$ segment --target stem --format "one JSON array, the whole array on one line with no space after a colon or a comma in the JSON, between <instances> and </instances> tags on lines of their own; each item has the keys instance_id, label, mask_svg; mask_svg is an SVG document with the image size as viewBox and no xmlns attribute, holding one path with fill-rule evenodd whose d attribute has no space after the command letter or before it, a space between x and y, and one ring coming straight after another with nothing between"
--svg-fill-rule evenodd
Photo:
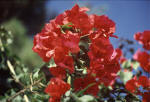
<instances>
[{"instance_id":1,"label":"stem","mask_svg":"<svg viewBox=\"0 0 150 102\"><path fill-rule=\"evenodd\" d=\"M70 95L75 101L76 102L81 102L81 100L79 100L79 98L73 93L70 94Z\"/></svg>"},{"instance_id":2,"label":"stem","mask_svg":"<svg viewBox=\"0 0 150 102\"><path fill-rule=\"evenodd\" d=\"M34 82L33 84L28 86L25 88L21 90L15 94L11 96L9 96L11 97L7 99L7 102L11 102L11 100L12 100L19 95L23 93L32 87L38 84L39 84L39 82L45 77L42 77L42 78L36 81L35 80L35 84Z\"/></svg>"},{"instance_id":3,"label":"stem","mask_svg":"<svg viewBox=\"0 0 150 102\"><path fill-rule=\"evenodd\" d=\"M97 83L92 83L90 84L82 90L77 93L76 96L80 96L81 95L89 88L96 84Z\"/></svg>"},{"instance_id":4,"label":"stem","mask_svg":"<svg viewBox=\"0 0 150 102\"><path fill-rule=\"evenodd\" d=\"M15 82L19 83L21 86L25 87L25 85L19 81L19 80L16 76L16 74L13 66L9 60L7 60L7 65L10 71L13 75L12 76Z\"/></svg>"},{"instance_id":5,"label":"stem","mask_svg":"<svg viewBox=\"0 0 150 102\"><path fill-rule=\"evenodd\" d=\"M29 102L27 95L24 95L25 102Z\"/></svg>"},{"instance_id":6,"label":"stem","mask_svg":"<svg viewBox=\"0 0 150 102\"><path fill-rule=\"evenodd\" d=\"M0 40L0 45L1 51L4 51L3 43L2 42L1 37Z\"/></svg>"},{"instance_id":7,"label":"stem","mask_svg":"<svg viewBox=\"0 0 150 102\"><path fill-rule=\"evenodd\" d=\"M91 34L88 34L81 36L81 38L85 37L90 35Z\"/></svg>"}]
</instances>

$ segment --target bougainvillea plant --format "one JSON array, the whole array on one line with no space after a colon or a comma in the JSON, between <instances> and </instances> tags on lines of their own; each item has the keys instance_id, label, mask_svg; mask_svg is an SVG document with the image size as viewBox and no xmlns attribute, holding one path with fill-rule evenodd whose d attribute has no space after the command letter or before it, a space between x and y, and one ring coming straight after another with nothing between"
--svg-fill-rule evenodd
<instances>
[{"instance_id":1,"label":"bougainvillea plant","mask_svg":"<svg viewBox=\"0 0 150 102\"><path fill-rule=\"evenodd\" d=\"M134 59L139 62L140 66L142 67L144 72L145 72L146 75L147 73L147 77L145 76L138 76L140 77L134 76L132 80L127 81L126 86L125 86L127 90L128 90L133 93L137 95L139 95L143 96L142 102L149 102L150 100L150 74L149 75L150 71L150 56L149 52L150 48L150 31L145 31L142 33L140 32L135 34L134 36L135 40L136 40L141 44L142 44L144 49L146 50L144 51L139 50L134 54L133 59Z\"/></svg>"},{"instance_id":2,"label":"bougainvillea plant","mask_svg":"<svg viewBox=\"0 0 150 102\"><path fill-rule=\"evenodd\" d=\"M139 75L133 75L125 74L122 70L125 72L132 72L133 68L127 69L121 67L126 67L129 61L123 57L123 54L120 48L115 49L109 39L111 37L118 38L114 33L116 28L115 26L115 22L110 19L104 15L99 16L95 14L88 15L86 12L90 10L85 7L80 7L76 5L70 10L68 10L58 16L45 25L41 32L34 36L34 42L33 51L37 53L42 58L44 62L49 63L55 63L49 67L49 73L53 76L50 80L45 90L46 93L50 95L49 102L82 102L82 99L86 100L87 95L93 99L89 102L103 102L102 101L114 102L119 99L123 102L129 98L136 98L138 102L141 100L144 102L150 102L150 81L149 77L141 74ZM134 55L134 61L131 61L132 64L129 65L129 67L134 67L138 62L145 72L150 73L150 54L146 51L139 51ZM144 31L143 33L139 33L135 34L135 39L139 41L140 44L143 44L143 48L150 51L150 31ZM116 87L117 79L124 80L124 86ZM108 91L111 97L115 99L111 100L106 97L105 99L105 94L108 94ZM131 78L124 79L123 75ZM143 96L140 98L136 95ZM119 93L124 93L124 95ZM132 100L128 102L133 102ZM100 98L103 96L103 99Z\"/></svg>"}]
</instances>

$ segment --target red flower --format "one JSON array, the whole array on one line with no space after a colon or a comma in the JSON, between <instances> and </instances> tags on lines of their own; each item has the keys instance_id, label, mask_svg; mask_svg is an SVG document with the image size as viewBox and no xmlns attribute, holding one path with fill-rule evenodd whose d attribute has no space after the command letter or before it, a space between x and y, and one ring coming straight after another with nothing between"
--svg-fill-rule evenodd
<instances>
[{"instance_id":1,"label":"red flower","mask_svg":"<svg viewBox=\"0 0 150 102\"><path fill-rule=\"evenodd\" d=\"M104 85L109 86L107 85L112 85L116 77L116 74L120 68L119 61L120 58L122 54L120 49L116 49L115 51L109 39L109 37L117 37L112 34L115 32L115 23L106 16L105 15L101 16L93 15L89 16L85 13L90 9L84 8L86 7L81 8L77 5L76 5L70 10L68 10L56 17L56 19L52 20L48 23L45 26L42 30L41 33L37 34L34 38L34 42L33 51L39 54L42 59L46 62L47 62L52 58L54 58L54 60L57 66L49 69L52 75L58 78L52 78L50 82L50 83L45 90L46 94L47 92L51 96L49 100L51 102L60 102L61 96L65 94L65 92L69 90L70 89L70 85L61 80L66 78L66 72L67 70L70 74L74 73L74 61L78 60L79 59L75 59L70 55L73 53L77 54L80 50L79 46L80 38L81 37L85 36L89 37L89 38L91 42L88 53L90 61L90 65L88 69L88 73L83 77L77 78L76 77L73 84L74 84L75 91L79 91L87 87L91 84L94 84L88 88L85 92L84 94L90 94L96 96L99 90L98 85L103 83ZM77 58L79 57L74 57Z\"/></svg>"},{"instance_id":2,"label":"red flower","mask_svg":"<svg viewBox=\"0 0 150 102\"><path fill-rule=\"evenodd\" d=\"M143 98L142 102L150 102L150 92L145 92L143 96Z\"/></svg>"},{"instance_id":3,"label":"red flower","mask_svg":"<svg viewBox=\"0 0 150 102\"><path fill-rule=\"evenodd\" d=\"M58 78L52 78L50 81L49 85L46 87L45 92L49 94L52 98L51 100L56 99L60 99L62 95L64 95L66 91L68 91L70 89L70 85L67 83L66 83L62 80Z\"/></svg>"},{"instance_id":4,"label":"red flower","mask_svg":"<svg viewBox=\"0 0 150 102\"><path fill-rule=\"evenodd\" d=\"M141 67L142 67L145 71L150 72L150 56L147 52L143 52L139 50L138 50L133 57L133 58L139 62Z\"/></svg>"},{"instance_id":5,"label":"red flower","mask_svg":"<svg viewBox=\"0 0 150 102\"><path fill-rule=\"evenodd\" d=\"M93 76L89 75L85 76L87 77L82 78L78 78L74 80L74 85L75 91L79 91L83 89L88 87L89 84L94 84L88 88L85 92L84 94L90 94L96 96L97 96L98 90L99 92L98 85L96 82L95 78Z\"/></svg>"},{"instance_id":6,"label":"red flower","mask_svg":"<svg viewBox=\"0 0 150 102\"><path fill-rule=\"evenodd\" d=\"M69 50L63 45L63 39L61 37L57 37L57 35L54 35L56 34L51 32L45 33L47 32L43 32L38 34L34 37L34 42L33 51L39 54L40 56L41 57L42 57L45 62L47 62L52 58L50 57L56 56L60 56L60 52L62 56L63 55L68 55Z\"/></svg>"},{"instance_id":7,"label":"red flower","mask_svg":"<svg viewBox=\"0 0 150 102\"><path fill-rule=\"evenodd\" d=\"M109 86L113 86L114 83L117 76L116 74L110 73L105 73L103 77L98 78L98 82L102 84L103 84L108 87Z\"/></svg>"},{"instance_id":8,"label":"red flower","mask_svg":"<svg viewBox=\"0 0 150 102\"><path fill-rule=\"evenodd\" d=\"M95 74L96 77L98 75L103 76L104 73L105 75L104 66L104 65L100 63L100 60L94 60L96 61L92 60L90 62L90 68L88 69L88 73L91 74Z\"/></svg>"},{"instance_id":9,"label":"red flower","mask_svg":"<svg viewBox=\"0 0 150 102\"><path fill-rule=\"evenodd\" d=\"M88 54L90 58L91 59L93 58L91 57L96 58L102 58L104 60L110 60L110 59L112 55L114 50L112 45L109 40L110 39L107 39L103 37L101 38L100 38L93 40L91 46L90 44L90 49L89 47L90 51L89 50Z\"/></svg>"},{"instance_id":10,"label":"red flower","mask_svg":"<svg viewBox=\"0 0 150 102\"><path fill-rule=\"evenodd\" d=\"M61 34L61 30L59 25L57 24L55 19L51 20L48 24L47 22L42 30L43 33L48 34L50 32L54 33L55 36L59 36Z\"/></svg>"},{"instance_id":11,"label":"red flower","mask_svg":"<svg viewBox=\"0 0 150 102\"><path fill-rule=\"evenodd\" d=\"M121 64L125 62L126 61L128 60L123 56L120 58L120 62Z\"/></svg>"},{"instance_id":12,"label":"red flower","mask_svg":"<svg viewBox=\"0 0 150 102\"><path fill-rule=\"evenodd\" d=\"M68 10L56 17L56 23L60 25L69 24L67 23L72 23L72 27L76 29L73 30L77 30L77 29L79 30L79 34L80 36L83 35L88 34L88 33L91 29L92 27L90 23L90 21L88 15L84 12L89 11L89 9L85 7L81 7L81 9L77 4L70 10Z\"/></svg>"},{"instance_id":13,"label":"red flower","mask_svg":"<svg viewBox=\"0 0 150 102\"><path fill-rule=\"evenodd\" d=\"M120 69L120 65L117 61L113 63L111 63L111 62L107 64L104 65L105 69L104 70L108 73L116 74Z\"/></svg>"},{"instance_id":14,"label":"red flower","mask_svg":"<svg viewBox=\"0 0 150 102\"><path fill-rule=\"evenodd\" d=\"M127 60L123 55L123 53L121 49L120 48L116 48L118 49L115 49L111 57L112 60L116 61L120 60L119 61L121 64Z\"/></svg>"},{"instance_id":15,"label":"red flower","mask_svg":"<svg viewBox=\"0 0 150 102\"><path fill-rule=\"evenodd\" d=\"M65 69L58 66L56 67L52 67L49 69L51 74L56 77L60 78L61 79L65 79L66 77L66 70Z\"/></svg>"},{"instance_id":16,"label":"red flower","mask_svg":"<svg viewBox=\"0 0 150 102\"><path fill-rule=\"evenodd\" d=\"M145 91L150 89L150 80L145 76L140 76L138 80L137 79L135 76L133 79L132 79L128 81L127 82L125 86L127 90L131 91L133 94L136 90L138 92L136 94L142 95L140 94L142 94L138 88L141 86L142 86Z\"/></svg>"},{"instance_id":17,"label":"red flower","mask_svg":"<svg viewBox=\"0 0 150 102\"><path fill-rule=\"evenodd\" d=\"M120 69L120 67L119 63L115 62L116 63L112 62L114 63L108 62L104 64L101 64L99 60L95 61L97 60L94 61L91 61L90 64L90 69L88 69L88 73L95 76L96 81L100 84L102 84L102 83L106 86L113 85L114 80L115 80L117 75L116 74Z\"/></svg>"},{"instance_id":18,"label":"red flower","mask_svg":"<svg viewBox=\"0 0 150 102\"><path fill-rule=\"evenodd\" d=\"M147 80L149 79L145 76L140 76L138 82L138 84L145 88L146 88L150 87L150 80Z\"/></svg>"},{"instance_id":19,"label":"red flower","mask_svg":"<svg viewBox=\"0 0 150 102\"><path fill-rule=\"evenodd\" d=\"M80 91L80 90L84 89L85 85L85 82L83 78L76 78L74 81L74 85L75 91Z\"/></svg>"},{"instance_id":20,"label":"red flower","mask_svg":"<svg viewBox=\"0 0 150 102\"><path fill-rule=\"evenodd\" d=\"M89 49L90 51L88 53L90 60L90 69L88 69L88 73L95 76L95 78L99 84L103 84L102 83L107 86L110 85L112 85L114 81L115 80L117 75L116 74L120 69L119 60L121 56L122 55L121 50L118 49L114 50L112 45L109 40L109 39L103 36L96 38L95 39L91 37L89 38L92 39L92 44L91 44Z\"/></svg>"},{"instance_id":21,"label":"red flower","mask_svg":"<svg viewBox=\"0 0 150 102\"><path fill-rule=\"evenodd\" d=\"M44 33L40 33L35 36L34 37L34 44L33 48L32 48L34 52L38 53L40 57L42 57L45 62L46 60L46 62L50 60L54 53L53 52L53 51L50 52L52 53L48 55L50 56L46 56L46 54L50 49L51 51L53 47L53 45L47 42L51 41L50 40L50 36L46 35L42 34Z\"/></svg>"},{"instance_id":22,"label":"red flower","mask_svg":"<svg viewBox=\"0 0 150 102\"><path fill-rule=\"evenodd\" d=\"M78 8L80 7L76 4L71 10L67 10L65 13L65 15L68 21L69 22L74 23L72 24L76 27L74 28L80 29L81 32L81 36L82 35L88 34L88 33L91 29L92 27L90 23L90 20L88 16L85 12L89 10L90 9L84 8L86 7L82 8Z\"/></svg>"},{"instance_id":23,"label":"red flower","mask_svg":"<svg viewBox=\"0 0 150 102\"><path fill-rule=\"evenodd\" d=\"M138 86L138 83L136 79L132 79L128 81L127 80L125 87L127 90L133 93L137 90Z\"/></svg>"},{"instance_id":24,"label":"red flower","mask_svg":"<svg viewBox=\"0 0 150 102\"><path fill-rule=\"evenodd\" d=\"M144 33L140 33L140 32L135 34L134 36L135 40L139 41L140 44L142 44L144 49L149 50L150 50L150 31L148 30L146 31L142 32Z\"/></svg>"},{"instance_id":25,"label":"red flower","mask_svg":"<svg viewBox=\"0 0 150 102\"><path fill-rule=\"evenodd\" d=\"M106 16L104 15L100 16L96 15L90 15L90 21L94 30L96 36L103 36L106 37L113 36L115 35L111 35L115 32L115 23Z\"/></svg>"},{"instance_id":26,"label":"red flower","mask_svg":"<svg viewBox=\"0 0 150 102\"><path fill-rule=\"evenodd\" d=\"M122 50L118 48L116 49L115 49L111 57L111 59L115 61L119 61L123 54L122 55Z\"/></svg>"},{"instance_id":27,"label":"red flower","mask_svg":"<svg viewBox=\"0 0 150 102\"><path fill-rule=\"evenodd\" d=\"M49 102L60 102L61 100L56 98L50 97L49 100Z\"/></svg>"},{"instance_id":28,"label":"red flower","mask_svg":"<svg viewBox=\"0 0 150 102\"><path fill-rule=\"evenodd\" d=\"M67 33L63 35L64 39L64 46L69 49L70 52L74 53L78 53L80 50L79 46L80 36L79 38L78 33L73 33L69 31L68 33L67 31Z\"/></svg>"},{"instance_id":29,"label":"red flower","mask_svg":"<svg viewBox=\"0 0 150 102\"><path fill-rule=\"evenodd\" d=\"M58 66L66 69L71 73L75 72L74 71L74 65L73 58L70 56L68 56L60 57L60 59L58 55L58 59L55 59L55 56L54 58L55 62ZM61 55L60 54L60 56L61 56Z\"/></svg>"},{"instance_id":30,"label":"red flower","mask_svg":"<svg viewBox=\"0 0 150 102\"><path fill-rule=\"evenodd\" d=\"M56 64L57 61L64 60L62 59L66 56L68 56L68 52L69 52L68 48L67 48L64 46L60 46L56 47L54 51L55 51L54 56L53 56Z\"/></svg>"}]
</instances>

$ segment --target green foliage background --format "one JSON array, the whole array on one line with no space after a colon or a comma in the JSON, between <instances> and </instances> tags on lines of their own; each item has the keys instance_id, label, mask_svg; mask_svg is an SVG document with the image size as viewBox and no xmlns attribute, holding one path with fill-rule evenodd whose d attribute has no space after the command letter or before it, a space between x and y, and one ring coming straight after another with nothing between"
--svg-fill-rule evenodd
<instances>
[{"instance_id":1,"label":"green foliage background","mask_svg":"<svg viewBox=\"0 0 150 102\"><path fill-rule=\"evenodd\" d=\"M18 57L20 57L23 63L27 65L31 68L36 67L40 67L41 63L42 65L42 60L32 51L33 43L32 37L27 36L27 30L23 23L18 19L17 18L13 18L7 21L2 24L3 26L3 27L12 32L12 36L13 42L10 46L10 48L13 53L18 55Z\"/></svg>"},{"instance_id":2,"label":"green foliage background","mask_svg":"<svg viewBox=\"0 0 150 102\"><path fill-rule=\"evenodd\" d=\"M29 102L29 100L32 102L40 102L47 101L49 96L44 93L44 89L47 82L46 83L45 77L41 70L40 71L40 67L35 67L31 69L31 68L25 65L26 64L31 64L33 67L32 63L33 64L35 60L29 63L25 61L28 59L23 59L23 61L20 60L20 59L16 54L19 49L19 44L17 45L15 45L15 41L13 44L13 36L10 30L6 30L5 28L1 26L0 29L0 71L1 72L5 73L3 74L2 73L0 79L1 79L3 83L0 83L1 89L0 102L4 102L8 101L13 102L21 102L26 101L24 102ZM27 49L26 46L24 47L25 42L21 42L23 40L17 40L16 41L17 44L17 41L21 41L19 42L22 43L20 46L21 49ZM32 57L31 55L28 60L33 60L30 58L35 58L34 55L33 56L31 52ZM27 41L27 36L23 35L26 39ZM14 48L16 47L15 51L11 49ZM21 32L18 31L18 34L21 34ZM11 100L10 96L14 97ZM19 93L17 96L16 94L19 92ZM28 54L26 53L22 53L23 54ZM6 73L8 75L4 75ZM21 63L24 62L25 64ZM21 53L19 55L21 56ZM10 24L9 26L11 27ZM20 38L15 38L18 39ZM40 63L39 65L41 66ZM13 96L16 95L15 97ZM15 19L14 21L16 21ZM29 41L31 41L30 39ZM37 59L36 61L38 61ZM36 65L36 62L35 63ZM4 77L5 76L7 77Z\"/></svg>"}]
</instances>

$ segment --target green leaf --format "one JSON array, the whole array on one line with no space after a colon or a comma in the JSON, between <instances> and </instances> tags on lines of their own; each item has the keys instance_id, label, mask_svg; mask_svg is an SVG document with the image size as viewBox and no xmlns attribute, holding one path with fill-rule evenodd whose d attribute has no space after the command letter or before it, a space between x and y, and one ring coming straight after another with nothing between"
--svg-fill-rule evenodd
<instances>
[{"instance_id":1,"label":"green leaf","mask_svg":"<svg viewBox=\"0 0 150 102\"><path fill-rule=\"evenodd\" d=\"M65 96L69 97L67 96L70 96L71 92L70 90L66 92L65 95Z\"/></svg>"},{"instance_id":2,"label":"green leaf","mask_svg":"<svg viewBox=\"0 0 150 102\"><path fill-rule=\"evenodd\" d=\"M55 62L53 58L52 57L49 63L48 62L48 67L51 68L52 67L56 67L56 66Z\"/></svg>"},{"instance_id":3,"label":"green leaf","mask_svg":"<svg viewBox=\"0 0 150 102\"><path fill-rule=\"evenodd\" d=\"M132 66L136 71L137 69L140 65L137 61L136 61L132 61Z\"/></svg>"},{"instance_id":4,"label":"green leaf","mask_svg":"<svg viewBox=\"0 0 150 102\"><path fill-rule=\"evenodd\" d=\"M82 101L80 102L95 102L94 99L94 97L90 95L85 95L81 97L78 99Z\"/></svg>"},{"instance_id":5,"label":"green leaf","mask_svg":"<svg viewBox=\"0 0 150 102\"><path fill-rule=\"evenodd\" d=\"M38 69L37 67L35 74L34 72L33 77L34 79L39 77L40 68Z\"/></svg>"},{"instance_id":6,"label":"green leaf","mask_svg":"<svg viewBox=\"0 0 150 102\"><path fill-rule=\"evenodd\" d=\"M132 72L128 71L121 71L119 72L120 78L123 82L124 84L129 80L132 78L133 74Z\"/></svg>"},{"instance_id":7,"label":"green leaf","mask_svg":"<svg viewBox=\"0 0 150 102\"><path fill-rule=\"evenodd\" d=\"M127 69L131 67L131 62L132 61L128 60L124 62L123 61L122 68Z\"/></svg>"},{"instance_id":8,"label":"green leaf","mask_svg":"<svg viewBox=\"0 0 150 102\"><path fill-rule=\"evenodd\" d=\"M128 61L123 62L122 67L122 68L127 69L131 69L132 68L136 70L137 70L138 66L139 68L139 63L136 61L126 60Z\"/></svg>"},{"instance_id":9,"label":"green leaf","mask_svg":"<svg viewBox=\"0 0 150 102\"><path fill-rule=\"evenodd\" d=\"M61 31L64 35L65 34L65 30L71 30L73 28L69 25L73 25L71 22L70 23L63 25L59 26L61 27Z\"/></svg>"},{"instance_id":10,"label":"green leaf","mask_svg":"<svg viewBox=\"0 0 150 102\"><path fill-rule=\"evenodd\" d=\"M62 99L64 100L61 102L70 102L70 97L66 97Z\"/></svg>"},{"instance_id":11,"label":"green leaf","mask_svg":"<svg viewBox=\"0 0 150 102\"><path fill-rule=\"evenodd\" d=\"M71 23L71 22L67 24L61 26L63 30L64 29L70 29L73 28L69 26L74 24Z\"/></svg>"},{"instance_id":12,"label":"green leaf","mask_svg":"<svg viewBox=\"0 0 150 102\"><path fill-rule=\"evenodd\" d=\"M93 86L94 85L96 84L94 83L89 84L86 88L85 88L77 93L76 96L79 96L83 94L88 88Z\"/></svg>"}]
</instances>

